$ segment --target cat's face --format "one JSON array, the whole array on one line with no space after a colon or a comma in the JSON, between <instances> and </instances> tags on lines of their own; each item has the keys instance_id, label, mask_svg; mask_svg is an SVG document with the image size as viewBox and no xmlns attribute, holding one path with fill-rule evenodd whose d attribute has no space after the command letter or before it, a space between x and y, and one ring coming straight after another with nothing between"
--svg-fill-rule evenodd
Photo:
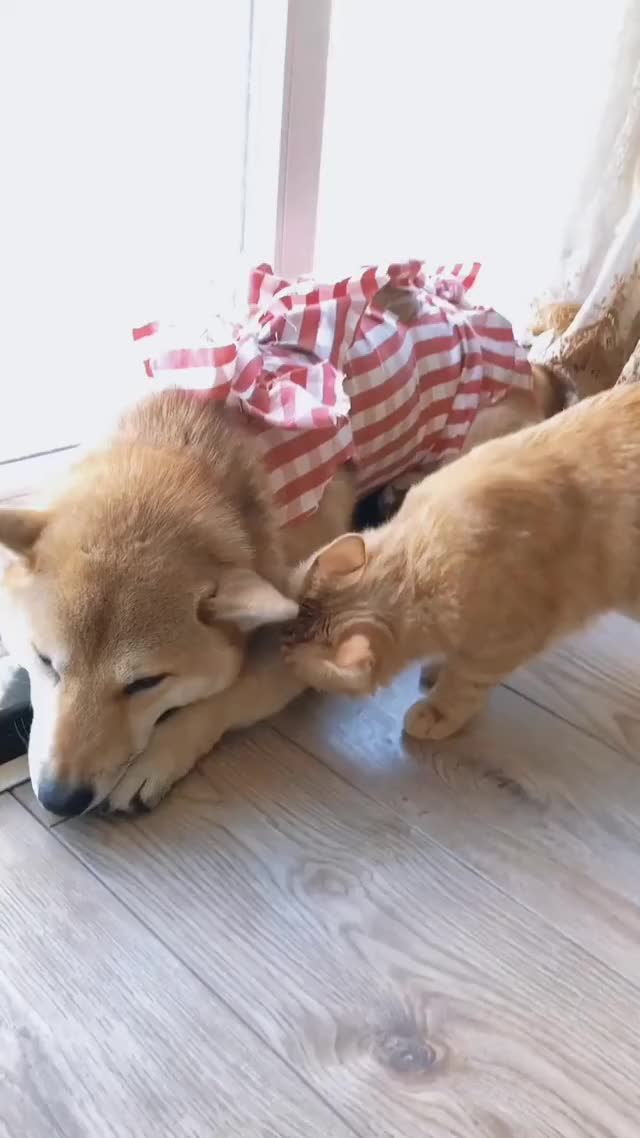
<instances>
[{"instance_id":1,"label":"cat's face","mask_svg":"<svg viewBox=\"0 0 640 1138\"><path fill-rule=\"evenodd\" d=\"M289 627L284 646L288 661L302 680L317 690L362 695L370 694L377 686L378 666L386 633L372 607L366 578L367 556L365 543L360 534L348 534L339 538L317 554L302 570L302 581L298 616Z\"/></svg>"}]
</instances>

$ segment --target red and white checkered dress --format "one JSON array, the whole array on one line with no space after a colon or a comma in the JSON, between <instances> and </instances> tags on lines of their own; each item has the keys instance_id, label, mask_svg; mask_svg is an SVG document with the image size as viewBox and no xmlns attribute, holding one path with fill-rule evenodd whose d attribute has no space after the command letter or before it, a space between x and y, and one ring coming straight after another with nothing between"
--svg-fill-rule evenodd
<instances>
[{"instance_id":1,"label":"red and white checkered dress","mask_svg":"<svg viewBox=\"0 0 640 1138\"><path fill-rule=\"evenodd\" d=\"M510 322L491 309L473 307L466 296L480 269L477 264L427 274L419 261L367 269L359 275L328 285L305 278L290 282L275 277L268 265L256 268L250 276L250 319L223 343L204 333L197 342L174 327L151 324L133 331L144 350L146 373L164 385L190 388L238 407L255 427L283 525L313 514L335 469L350 458L355 462L360 492L366 492L409 470L428 468L443 457L458 453L479 407L505 394L512 386L531 389L531 374L525 351L515 340ZM406 323L371 303L376 293L387 283L415 292L416 316Z\"/></svg>"}]
</instances>

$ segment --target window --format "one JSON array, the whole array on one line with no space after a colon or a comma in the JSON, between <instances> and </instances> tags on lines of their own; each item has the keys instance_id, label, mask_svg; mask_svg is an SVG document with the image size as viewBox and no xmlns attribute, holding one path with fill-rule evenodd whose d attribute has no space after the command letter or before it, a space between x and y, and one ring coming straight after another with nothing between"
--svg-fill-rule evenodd
<instances>
[{"instance_id":1,"label":"window","mask_svg":"<svg viewBox=\"0 0 640 1138\"><path fill-rule=\"evenodd\" d=\"M2 24L3 145L2 300L2 414L0 418L0 460L77 442L121 402L143 388L144 380L131 349L131 327L187 299L204 282L214 277L223 293L229 292L243 243L249 80L253 4L248 0L101 0L58 0L54 5L31 0L6 0Z\"/></svg>"},{"instance_id":2,"label":"window","mask_svg":"<svg viewBox=\"0 0 640 1138\"><path fill-rule=\"evenodd\" d=\"M533 291L545 278L575 192L578 174L602 106L603 88L598 79L614 46L625 0L587 6L580 0L536 0L535 4L509 3L505 0L459 0L454 6L438 0L399 0L391 7L383 0L334 0L332 19L316 244L316 263L328 272L356 263L423 257L432 263L478 260L484 263L479 285L495 305L516 321L523 316Z\"/></svg>"},{"instance_id":3,"label":"window","mask_svg":"<svg viewBox=\"0 0 640 1138\"><path fill-rule=\"evenodd\" d=\"M0 461L74 443L98 428L112 411L145 390L145 379L130 342L132 325L190 309L209 287L208 308L224 307L244 289L247 261L273 260L281 272L346 272L362 263L421 255L431 262L476 258L484 262L480 283L490 301L517 320L543 276L557 243L602 97L597 77L614 40L624 0L590 6L575 0L540 0L534 5L459 0L455 7L432 0L302 0L57 0L5 0L1 47L3 194L0 240L3 344Z\"/></svg>"}]
</instances>

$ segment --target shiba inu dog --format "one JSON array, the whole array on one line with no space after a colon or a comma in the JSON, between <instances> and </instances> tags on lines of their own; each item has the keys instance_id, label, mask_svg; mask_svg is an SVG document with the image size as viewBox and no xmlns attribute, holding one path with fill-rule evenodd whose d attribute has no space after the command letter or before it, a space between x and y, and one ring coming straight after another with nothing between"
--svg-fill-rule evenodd
<instances>
[{"instance_id":1,"label":"shiba inu dog","mask_svg":"<svg viewBox=\"0 0 640 1138\"><path fill-rule=\"evenodd\" d=\"M150 398L127 416L110 444L81 461L48 509L0 511L0 541L12 555L2 588L2 636L9 651L30 672L34 717L29 746L30 774L36 794L45 807L59 814L76 814L102 803L111 810L150 806L230 727L269 715L301 689L274 651L258 636L245 669L246 649L257 628L291 617L297 609L286 590L287 563L346 529L353 505L352 478L346 469L332 484L311 521L284 531L276 526L267 482L248 433L216 404L174 390Z\"/></svg>"}]
</instances>

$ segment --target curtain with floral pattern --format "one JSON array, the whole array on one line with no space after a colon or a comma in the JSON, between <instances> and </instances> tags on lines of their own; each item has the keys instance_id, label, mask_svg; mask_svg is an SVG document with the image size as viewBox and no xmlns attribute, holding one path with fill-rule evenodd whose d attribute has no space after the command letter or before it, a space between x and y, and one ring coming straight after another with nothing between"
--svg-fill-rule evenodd
<instances>
[{"instance_id":1,"label":"curtain with floral pattern","mask_svg":"<svg viewBox=\"0 0 640 1138\"><path fill-rule=\"evenodd\" d=\"M601 121L594 124L593 148L585 168L554 275L545 293L535 300L530 324L532 361L546 367L561 389L565 405L628 379L640 379L640 1L628 0L611 73L594 77L594 82L602 83L605 96Z\"/></svg>"}]
</instances>

